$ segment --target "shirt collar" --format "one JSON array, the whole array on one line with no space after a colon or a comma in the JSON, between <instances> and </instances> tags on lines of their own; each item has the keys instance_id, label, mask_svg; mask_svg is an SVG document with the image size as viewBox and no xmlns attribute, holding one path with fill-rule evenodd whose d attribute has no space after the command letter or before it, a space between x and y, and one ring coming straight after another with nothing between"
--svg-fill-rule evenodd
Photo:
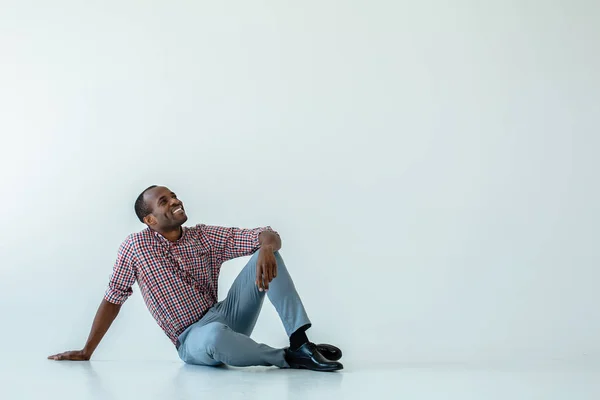
<instances>
[{"instance_id":1,"label":"shirt collar","mask_svg":"<svg viewBox=\"0 0 600 400\"><path fill-rule=\"evenodd\" d=\"M182 231L182 234L178 240L174 242L172 242L167 239L162 235L156 231L155 231L150 228L148 228L156 238L166 244L177 244L183 242L185 239L188 228L183 226L181 227Z\"/></svg>"}]
</instances>

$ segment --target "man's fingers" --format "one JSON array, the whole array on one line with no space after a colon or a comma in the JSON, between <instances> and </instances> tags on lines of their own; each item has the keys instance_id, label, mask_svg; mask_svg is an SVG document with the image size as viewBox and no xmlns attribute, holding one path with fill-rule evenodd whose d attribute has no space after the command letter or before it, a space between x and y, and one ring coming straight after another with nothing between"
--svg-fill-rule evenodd
<instances>
[{"instance_id":1,"label":"man's fingers","mask_svg":"<svg viewBox=\"0 0 600 400\"><path fill-rule=\"evenodd\" d=\"M256 280L256 284L260 291L265 291L269 289L269 284L277 275L277 266L276 262L274 263L265 263L257 264Z\"/></svg>"},{"instance_id":2,"label":"man's fingers","mask_svg":"<svg viewBox=\"0 0 600 400\"><path fill-rule=\"evenodd\" d=\"M270 284L276 276L276 272L277 268L275 263L273 264L271 264L268 269L269 271L269 276L268 283Z\"/></svg>"},{"instance_id":3,"label":"man's fingers","mask_svg":"<svg viewBox=\"0 0 600 400\"><path fill-rule=\"evenodd\" d=\"M262 274L261 272L261 268L260 264L257 263L256 272L256 285L261 291L261 278Z\"/></svg>"},{"instance_id":4,"label":"man's fingers","mask_svg":"<svg viewBox=\"0 0 600 400\"><path fill-rule=\"evenodd\" d=\"M86 360L86 358L83 353L82 351L68 351L66 352L65 352L49 356L48 359L55 360Z\"/></svg>"},{"instance_id":5,"label":"man's fingers","mask_svg":"<svg viewBox=\"0 0 600 400\"><path fill-rule=\"evenodd\" d=\"M268 284L271 280L272 278L271 274L272 270L271 265L267 265L269 266L266 266L266 277L265 281L267 285L267 289L268 288Z\"/></svg>"},{"instance_id":6,"label":"man's fingers","mask_svg":"<svg viewBox=\"0 0 600 400\"><path fill-rule=\"evenodd\" d=\"M262 264L261 263L257 269L257 285L259 289L259 291L263 291L264 289L264 265Z\"/></svg>"},{"instance_id":7,"label":"man's fingers","mask_svg":"<svg viewBox=\"0 0 600 400\"><path fill-rule=\"evenodd\" d=\"M270 269L270 276L269 283L271 283L275 277L276 266L277 265L273 264Z\"/></svg>"}]
</instances>

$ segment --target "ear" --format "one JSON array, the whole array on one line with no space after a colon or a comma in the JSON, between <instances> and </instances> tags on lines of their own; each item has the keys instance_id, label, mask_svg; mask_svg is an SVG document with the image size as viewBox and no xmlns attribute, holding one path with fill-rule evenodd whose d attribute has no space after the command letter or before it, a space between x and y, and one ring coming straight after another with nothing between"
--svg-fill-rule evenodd
<instances>
[{"instance_id":1,"label":"ear","mask_svg":"<svg viewBox=\"0 0 600 400\"><path fill-rule=\"evenodd\" d=\"M152 226L156 224L157 222L156 218L151 214L150 214L143 218L144 223L148 225L148 226Z\"/></svg>"}]
</instances>

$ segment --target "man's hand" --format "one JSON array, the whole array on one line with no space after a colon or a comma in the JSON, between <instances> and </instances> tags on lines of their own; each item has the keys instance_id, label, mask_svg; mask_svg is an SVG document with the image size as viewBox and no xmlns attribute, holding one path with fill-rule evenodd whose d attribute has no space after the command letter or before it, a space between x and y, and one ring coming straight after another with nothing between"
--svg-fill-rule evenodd
<instances>
[{"instance_id":1,"label":"man's hand","mask_svg":"<svg viewBox=\"0 0 600 400\"><path fill-rule=\"evenodd\" d=\"M54 355L48 357L48 359L55 360L62 360L83 361L87 361L90 359L90 355L86 354L83 350L78 350L76 351L69 351Z\"/></svg>"},{"instance_id":2,"label":"man's hand","mask_svg":"<svg viewBox=\"0 0 600 400\"><path fill-rule=\"evenodd\" d=\"M277 275L277 264L273 246L269 245L265 245L260 248L256 268L256 284L261 292L269 289L269 284Z\"/></svg>"},{"instance_id":3,"label":"man's hand","mask_svg":"<svg viewBox=\"0 0 600 400\"><path fill-rule=\"evenodd\" d=\"M47 357L52 360L62 360L85 361L90 359L92 354L118 314L121 307L121 305L111 303L103 299L98 309L87 341L82 350L64 352Z\"/></svg>"}]
</instances>

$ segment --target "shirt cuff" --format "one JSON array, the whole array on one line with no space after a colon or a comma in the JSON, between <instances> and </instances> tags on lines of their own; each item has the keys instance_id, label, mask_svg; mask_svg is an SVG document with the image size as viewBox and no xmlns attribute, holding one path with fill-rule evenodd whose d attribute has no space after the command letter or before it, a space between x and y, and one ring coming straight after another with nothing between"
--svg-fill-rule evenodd
<instances>
[{"instance_id":1,"label":"shirt cuff","mask_svg":"<svg viewBox=\"0 0 600 400\"><path fill-rule=\"evenodd\" d=\"M104 299L108 302L114 304L118 305L122 305L131 295L134 291L132 289L125 291L117 290L112 288L108 288L105 293Z\"/></svg>"}]
</instances>

